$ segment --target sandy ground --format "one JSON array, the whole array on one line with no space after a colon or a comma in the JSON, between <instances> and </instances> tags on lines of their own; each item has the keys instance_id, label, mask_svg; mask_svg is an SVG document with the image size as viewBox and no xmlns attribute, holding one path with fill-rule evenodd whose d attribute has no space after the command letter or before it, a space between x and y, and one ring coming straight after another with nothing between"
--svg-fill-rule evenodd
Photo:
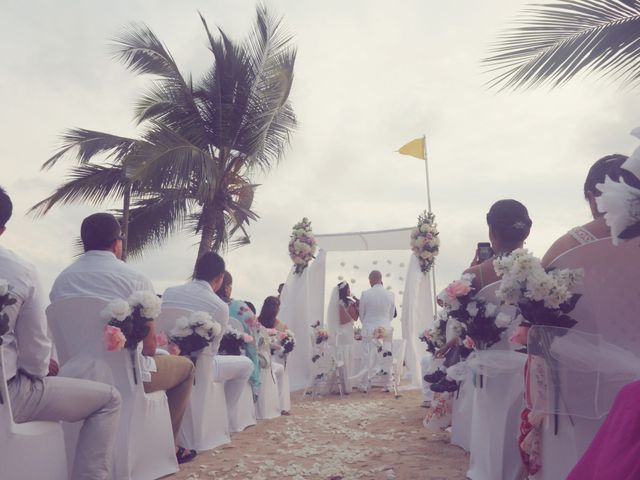
<instances>
[{"instance_id":1,"label":"sandy ground","mask_svg":"<svg viewBox=\"0 0 640 480\"><path fill-rule=\"evenodd\" d=\"M448 433L432 433L423 428L422 422L426 409L420 407L420 394L419 390L401 391L397 400L392 394L375 390L369 394L355 393L345 397L331 396L315 400L303 399L298 395L293 396L292 416L258 422L256 426L234 435L231 444L200 454L192 463L183 465L180 472L167 478L174 479L266 480L275 479L310 480L343 480L356 479L379 480L464 480L468 464L468 455L460 448L450 445Z\"/></svg>"}]
</instances>

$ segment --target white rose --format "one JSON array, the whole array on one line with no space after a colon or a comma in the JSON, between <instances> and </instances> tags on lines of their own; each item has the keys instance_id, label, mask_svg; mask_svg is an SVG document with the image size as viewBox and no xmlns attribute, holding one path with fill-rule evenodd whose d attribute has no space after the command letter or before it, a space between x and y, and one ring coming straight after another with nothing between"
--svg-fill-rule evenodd
<instances>
[{"instance_id":1,"label":"white rose","mask_svg":"<svg viewBox=\"0 0 640 480\"><path fill-rule=\"evenodd\" d=\"M491 303L487 303L485 307L485 312L486 316L491 317L493 317L496 313L498 306L495 304Z\"/></svg>"},{"instance_id":2,"label":"white rose","mask_svg":"<svg viewBox=\"0 0 640 480\"><path fill-rule=\"evenodd\" d=\"M495 321L495 325L499 328L507 328L510 324L512 320L511 316L510 315L503 312L500 312L496 317Z\"/></svg>"},{"instance_id":3,"label":"white rose","mask_svg":"<svg viewBox=\"0 0 640 480\"><path fill-rule=\"evenodd\" d=\"M4 296L8 294L9 290L9 284L7 280L5 279L0 279L0 296Z\"/></svg>"},{"instance_id":4,"label":"white rose","mask_svg":"<svg viewBox=\"0 0 640 480\"><path fill-rule=\"evenodd\" d=\"M428 224L422 224L420 227L420 232L421 232L425 233L429 231L429 227L430 228Z\"/></svg>"},{"instance_id":5,"label":"white rose","mask_svg":"<svg viewBox=\"0 0 640 480\"><path fill-rule=\"evenodd\" d=\"M191 314L189 318L189 322L191 325L196 324L202 324L213 321L211 315L206 312L202 311L197 311L192 313Z\"/></svg>"},{"instance_id":6,"label":"white rose","mask_svg":"<svg viewBox=\"0 0 640 480\"><path fill-rule=\"evenodd\" d=\"M476 302L470 302L467 306L466 311L467 309L467 311L471 317L475 317L478 313L479 310Z\"/></svg>"},{"instance_id":7,"label":"white rose","mask_svg":"<svg viewBox=\"0 0 640 480\"><path fill-rule=\"evenodd\" d=\"M103 317L109 319L115 319L119 321L122 321L128 317L131 313L131 308L128 302L123 299L119 298L111 301L105 308L102 312Z\"/></svg>"},{"instance_id":8,"label":"white rose","mask_svg":"<svg viewBox=\"0 0 640 480\"><path fill-rule=\"evenodd\" d=\"M169 337L175 337L180 338L189 336L192 332L190 325L189 319L185 317L179 317L176 321L174 328L169 332Z\"/></svg>"}]
</instances>

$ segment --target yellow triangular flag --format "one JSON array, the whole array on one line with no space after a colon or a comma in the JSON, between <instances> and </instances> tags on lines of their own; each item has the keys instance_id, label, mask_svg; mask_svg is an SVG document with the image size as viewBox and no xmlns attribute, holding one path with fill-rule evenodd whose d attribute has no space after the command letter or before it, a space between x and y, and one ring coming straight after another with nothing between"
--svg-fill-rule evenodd
<instances>
[{"instance_id":1,"label":"yellow triangular flag","mask_svg":"<svg viewBox=\"0 0 640 480\"><path fill-rule=\"evenodd\" d=\"M424 136L411 141L401 147L398 152L402 154L412 156L419 159L425 160L425 156L424 151L425 151L424 144Z\"/></svg>"}]
</instances>

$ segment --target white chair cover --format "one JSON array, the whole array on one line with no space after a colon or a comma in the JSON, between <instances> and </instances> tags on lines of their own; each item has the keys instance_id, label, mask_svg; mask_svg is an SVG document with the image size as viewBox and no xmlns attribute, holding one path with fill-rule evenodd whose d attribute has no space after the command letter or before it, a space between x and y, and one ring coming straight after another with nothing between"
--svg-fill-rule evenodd
<instances>
[{"instance_id":1,"label":"white chair cover","mask_svg":"<svg viewBox=\"0 0 640 480\"><path fill-rule=\"evenodd\" d=\"M640 357L640 331L638 327L638 313L640 309L640 299L637 288L637 276L640 271L640 237L614 247L610 239L603 239L571 249L554 260L550 266L558 268L583 268L585 275L580 291L583 295L570 315L578 322L573 331L600 335L601 340ZM549 416L544 423L541 440L542 469L533 477L537 480L553 480L565 478L584 453L605 418L594 419L559 414ZM621 385L610 378L608 387L602 385L597 394L598 402L597 413L607 412ZM564 388L563 396L568 405L576 405L577 396L584 395L584 391L576 394ZM578 382L584 382L588 376L582 375L576 379L576 390ZM593 399L596 394L592 392L588 397ZM595 371L598 364L593 364Z\"/></svg>"},{"instance_id":2,"label":"white chair cover","mask_svg":"<svg viewBox=\"0 0 640 480\"><path fill-rule=\"evenodd\" d=\"M458 390L454 395L452 410L451 444L461 447L466 451L470 451L472 421L473 415L473 403L475 391L473 380L473 374L469 372L462 379Z\"/></svg>"},{"instance_id":3,"label":"white chair cover","mask_svg":"<svg viewBox=\"0 0 640 480\"><path fill-rule=\"evenodd\" d=\"M68 473L63 430L59 422L34 421L17 424L13 421L10 398L9 398L4 368L3 349L0 345L0 462L3 479L37 479L68 480Z\"/></svg>"},{"instance_id":4,"label":"white chair cover","mask_svg":"<svg viewBox=\"0 0 640 480\"><path fill-rule=\"evenodd\" d=\"M106 323L99 315L106 305L106 301L90 298L68 298L50 305L46 312L61 363L60 376L81 378L109 383L118 389L122 398L120 421L115 447L113 477L118 480L152 480L178 471L167 399L164 392L145 393L140 375L140 355L137 351L132 355L130 351L108 352L103 344L103 334ZM64 423L69 465L72 465L78 429L77 425Z\"/></svg>"},{"instance_id":5,"label":"white chair cover","mask_svg":"<svg viewBox=\"0 0 640 480\"><path fill-rule=\"evenodd\" d=\"M266 339L263 343L258 345L258 351L260 358L261 365L260 374L260 385L258 393L258 399L256 403L256 419L266 419L275 418L281 416L281 403L277 381L272 368L272 361L270 347Z\"/></svg>"},{"instance_id":6,"label":"white chair cover","mask_svg":"<svg viewBox=\"0 0 640 480\"><path fill-rule=\"evenodd\" d=\"M324 395L336 391L342 396L346 384L350 381L344 377L344 364L337 349L335 339L332 343L331 337L326 341L320 343L316 343L316 335L311 333L310 338L312 346L312 352L313 356L311 361L312 369L312 383L310 387L305 390L305 394L310 391L313 400L319 395Z\"/></svg>"},{"instance_id":7,"label":"white chair cover","mask_svg":"<svg viewBox=\"0 0 640 480\"><path fill-rule=\"evenodd\" d=\"M178 437L178 443L186 448L200 451L209 450L221 445L231 442L224 387L223 383L214 382L213 360L220 342L220 338L216 338L212 344L201 351L197 354L195 378L189 405L186 410ZM187 317L193 312L185 309L165 307L156 321L157 329L168 333L175 325L175 321L181 317Z\"/></svg>"},{"instance_id":8,"label":"white chair cover","mask_svg":"<svg viewBox=\"0 0 640 480\"><path fill-rule=\"evenodd\" d=\"M238 432L242 431L250 426L256 425L257 421L256 416L256 408L251 387L249 383L247 383L235 408L235 412L228 404L227 407L229 418L229 427L231 432ZM240 321L234 318L229 318L229 325L240 332L244 332L244 329Z\"/></svg>"},{"instance_id":9,"label":"white chair cover","mask_svg":"<svg viewBox=\"0 0 640 480\"><path fill-rule=\"evenodd\" d=\"M508 332L504 332L501 341L486 350L473 352L464 363L474 374L474 391L471 417L470 450L470 459L467 477L473 480L520 480L522 467L517 441L519 430L520 414L523 407L524 385L523 373L526 360L526 355L512 351L508 341ZM478 295L487 301L498 304L495 294L499 284L495 283L484 288Z\"/></svg>"}]
</instances>

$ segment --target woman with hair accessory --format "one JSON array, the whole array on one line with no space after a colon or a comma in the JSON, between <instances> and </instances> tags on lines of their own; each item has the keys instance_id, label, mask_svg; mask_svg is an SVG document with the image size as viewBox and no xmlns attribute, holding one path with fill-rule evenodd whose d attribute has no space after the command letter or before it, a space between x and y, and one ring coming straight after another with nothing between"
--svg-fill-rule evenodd
<instances>
[{"instance_id":1,"label":"woman with hair accessory","mask_svg":"<svg viewBox=\"0 0 640 480\"><path fill-rule=\"evenodd\" d=\"M338 353L344 362L345 392L350 393L354 383L349 379L354 373L352 357L353 355L354 333L354 323L359 317L359 302L357 298L351 295L349 282L341 281L334 288L331 294L327 312L327 324L330 335L335 341Z\"/></svg>"},{"instance_id":2,"label":"woman with hair accessory","mask_svg":"<svg viewBox=\"0 0 640 480\"><path fill-rule=\"evenodd\" d=\"M542 263L545 267L551 264L553 260L565 252L577 246L587 244L597 240L611 236L610 230L606 222L604 213L598 209L598 202L602 195L597 185L603 185L607 177L615 181L620 180L622 172L621 167L628 157L618 154L612 154L599 159L590 168L584 184L584 196L589 205L593 220L581 226L572 228L569 232L556 240L547 251L542 259Z\"/></svg>"}]
</instances>

